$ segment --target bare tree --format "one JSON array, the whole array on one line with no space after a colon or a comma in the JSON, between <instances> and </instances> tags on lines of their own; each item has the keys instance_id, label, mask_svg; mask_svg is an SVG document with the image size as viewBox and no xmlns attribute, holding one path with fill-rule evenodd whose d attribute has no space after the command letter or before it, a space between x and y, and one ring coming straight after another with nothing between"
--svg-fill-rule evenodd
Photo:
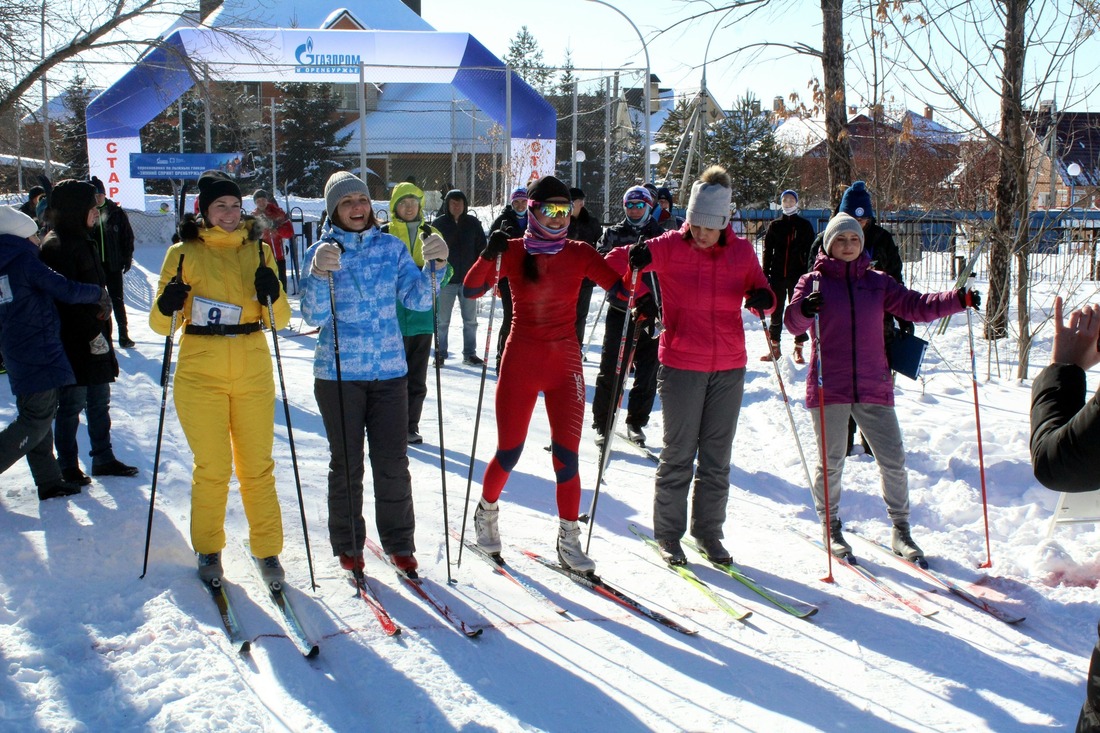
<instances>
[{"instance_id":1,"label":"bare tree","mask_svg":"<svg viewBox=\"0 0 1100 733\"><path fill-rule=\"evenodd\" d=\"M1029 230L1030 175L1033 167L1028 144L1026 110L1057 91L1063 105L1074 104L1074 81L1072 72L1076 53L1091 36L1090 21L1079 6L1067 1L1001 0L997 3L956 3L949 0L895 0L878 5L879 18L893 28L896 51L931 84L918 91L942 95L972 124L973 132L985 139L997 152L997 166L993 221L988 236L990 247L990 291L987 300L986 338L999 339L1009 334L1008 313L1011 296L1011 262L1017 263L1016 295L1018 340L1018 378L1026 378L1032 337L1029 298L1029 257L1034 245ZM1000 100L999 116L992 119L983 111L990 97Z\"/></svg>"}]
</instances>

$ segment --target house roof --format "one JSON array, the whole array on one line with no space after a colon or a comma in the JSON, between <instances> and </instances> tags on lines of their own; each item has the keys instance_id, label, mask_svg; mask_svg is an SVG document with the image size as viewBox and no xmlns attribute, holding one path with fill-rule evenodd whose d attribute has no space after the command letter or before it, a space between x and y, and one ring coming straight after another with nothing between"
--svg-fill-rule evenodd
<instances>
[{"instance_id":1,"label":"house roof","mask_svg":"<svg viewBox=\"0 0 1100 733\"><path fill-rule=\"evenodd\" d=\"M1055 114L1056 158L1056 169L1064 185L1085 186L1093 186L1100 185L1100 113L1080 112L1064 112ZM1038 139L1045 139L1050 131L1051 117L1048 112L1034 112L1028 116L1028 121ZM1081 172L1075 177L1069 176L1067 168L1074 163L1080 166Z\"/></svg>"},{"instance_id":2,"label":"house roof","mask_svg":"<svg viewBox=\"0 0 1100 733\"><path fill-rule=\"evenodd\" d=\"M899 117L887 116L878 123L882 128L896 134L904 131L928 143L939 145L958 145L962 138L962 134L911 110L905 110ZM807 155L826 140L825 117L806 118L790 117L783 121L775 130L775 137L780 144L784 145L796 156ZM857 113L849 116L847 121L852 142L854 154L859 154L856 149L860 144L860 138L868 138L876 125L867 114Z\"/></svg>"},{"instance_id":3,"label":"house roof","mask_svg":"<svg viewBox=\"0 0 1100 733\"><path fill-rule=\"evenodd\" d=\"M489 153L494 145L491 134L495 122L481 109L474 115L475 105L450 84L418 84L392 83L384 85L377 110L365 115L368 154L425 153L469 153L472 144L479 155ZM360 149L360 125L357 118L341 130L340 135L351 134L343 153L358 155ZM496 152L503 153L502 133L497 133Z\"/></svg>"},{"instance_id":4,"label":"house roof","mask_svg":"<svg viewBox=\"0 0 1100 733\"><path fill-rule=\"evenodd\" d=\"M205 24L212 27L255 28L322 28L337 18L343 10L370 30L393 30L422 31L435 29L400 0L337 0L338 6L314 0L268 0L258 3L253 0L224 0L221 5L206 18Z\"/></svg>"}]
</instances>

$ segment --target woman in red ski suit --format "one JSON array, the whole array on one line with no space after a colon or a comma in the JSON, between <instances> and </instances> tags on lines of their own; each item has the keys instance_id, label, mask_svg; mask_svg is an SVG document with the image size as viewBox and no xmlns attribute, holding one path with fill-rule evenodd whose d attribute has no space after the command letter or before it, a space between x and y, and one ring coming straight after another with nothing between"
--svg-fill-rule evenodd
<instances>
[{"instance_id":1,"label":"woman in red ski suit","mask_svg":"<svg viewBox=\"0 0 1100 733\"><path fill-rule=\"evenodd\" d=\"M566 239L570 208L569 189L558 179L547 176L535 182L528 190L530 209L528 228L522 238L508 239L503 233L494 231L482 256L471 268L464 279L464 297L477 298L492 288L499 279L507 277L512 286L513 310L511 329L502 358L496 394L498 448L485 473L481 499L474 516L478 545L490 553L500 553L497 501L511 472L522 452L534 406L540 392L544 395L551 433L559 518L558 555L564 566L584 573L594 570L594 563L581 551L577 518L581 493L577 455L582 430L586 395L575 325L577 297L586 276L606 289L622 293L621 278L589 244Z\"/></svg>"}]
</instances>

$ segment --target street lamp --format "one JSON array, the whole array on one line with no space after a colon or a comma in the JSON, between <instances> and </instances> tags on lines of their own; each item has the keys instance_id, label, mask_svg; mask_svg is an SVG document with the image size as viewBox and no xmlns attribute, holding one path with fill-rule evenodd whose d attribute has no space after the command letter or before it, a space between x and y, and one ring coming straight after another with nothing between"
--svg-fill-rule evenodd
<instances>
[{"instance_id":1,"label":"street lamp","mask_svg":"<svg viewBox=\"0 0 1100 733\"><path fill-rule=\"evenodd\" d=\"M586 153L582 150L578 149L575 153L574 187L582 188L581 183L582 179L581 172L581 165L586 159Z\"/></svg>"},{"instance_id":2,"label":"street lamp","mask_svg":"<svg viewBox=\"0 0 1100 733\"><path fill-rule=\"evenodd\" d=\"M637 26L623 11L603 0L587 0L587 1L605 6L613 10L627 20L637 35L642 45L645 58L645 68L643 84L644 150L648 152L644 155L645 175L646 182L651 179L650 157L648 153L652 144L650 124L650 81L651 73L650 58L648 52L648 47L644 38Z\"/></svg>"},{"instance_id":3,"label":"street lamp","mask_svg":"<svg viewBox=\"0 0 1100 733\"><path fill-rule=\"evenodd\" d=\"M1077 177L1080 175L1082 169L1078 163L1074 162L1067 165L1067 175L1070 179L1070 201L1069 199L1070 208L1072 209L1074 205L1075 195L1075 186Z\"/></svg>"}]
</instances>

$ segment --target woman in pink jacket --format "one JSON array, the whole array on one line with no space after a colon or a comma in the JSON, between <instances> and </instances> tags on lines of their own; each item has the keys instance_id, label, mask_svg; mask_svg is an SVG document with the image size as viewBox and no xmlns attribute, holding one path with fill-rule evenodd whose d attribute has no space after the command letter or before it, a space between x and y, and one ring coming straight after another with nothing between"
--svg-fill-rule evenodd
<instances>
[{"instance_id":1,"label":"woman in pink jacket","mask_svg":"<svg viewBox=\"0 0 1100 733\"><path fill-rule=\"evenodd\" d=\"M886 355L882 325L885 312L911 322L926 322L980 305L979 293L963 289L932 294L910 291L884 272L870 269L871 259L864 249L864 232L858 220L841 212L830 221L823 236L823 246L811 271L800 278L783 319L788 331L797 336L812 328L815 314L819 314L820 338L812 333L812 351L807 382L806 406L813 411L815 433L820 444L820 415L817 382L817 352L822 354L826 452L830 488L829 507L831 550L838 557L849 557L852 551L841 532L841 522L838 515L849 416L853 417L871 446L881 475L883 496L893 525L892 548L897 554L916 562L923 561L923 553L911 538L905 454L894 405L893 383ZM812 489L816 509L821 521L825 521L824 473L819 459Z\"/></svg>"},{"instance_id":2,"label":"woman in pink jacket","mask_svg":"<svg viewBox=\"0 0 1100 733\"><path fill-rule=\"evenodd\" d=\"M655 482L654 533L665 561L676 566L687 564L680 542L687 529L688 492L695 479L690 530L701 550L714 562L727 563L732 559L721 543L729 490L729 470L734 436L743 394L746 355L742 309L746 306L759 315L772 312L776 301L749 241L734 234L730 226L731 187L729 175L720 166L712 166L692 185L685 226L630 248L631 268L656 272L660 280L664 330L659 339L658 393L662 404L664 440Z\"/></svg>"}]
</instances>

